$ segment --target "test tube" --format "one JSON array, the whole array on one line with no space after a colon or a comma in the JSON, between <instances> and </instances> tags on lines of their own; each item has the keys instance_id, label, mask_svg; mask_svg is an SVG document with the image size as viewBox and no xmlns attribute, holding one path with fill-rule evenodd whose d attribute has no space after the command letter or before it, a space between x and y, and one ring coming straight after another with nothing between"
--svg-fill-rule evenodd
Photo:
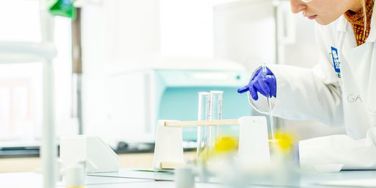
<instances>
[{"instance_id":1,"label":"test tube","mask_svg":"<svg viewBox=\"0 0 376 188\"><path fill-rule=\"evenodd\" d=\"M199 126L197 129L197 160L201 160L201 153L202 155L204 151L208 152L209 142L208 144L209 138L209 134L208 127L206 126ZM209 111L210 105L210 93L208 92L199 92L198 95L198 120L208 120L210 115Z\"/></svg>"},{"instance_id":2,"label":"test tube","mask_svg":"<svg viewBox=\"0 0 376 188\"><path fill-rule=\"evenodd\" d=\"M209 120L218 120L222 119L222 115L223 95L223 91L210 91L210 99L209 116ZM209 129L209 145L210 147L214 147L215 141L218 135L218 131L219 127L217 126L210 126Z\"/></svg>"},{"instance_id":3,"label":"test tube","mask_svg":"<svg viewBox=\"0 0 376 188\"><path fill-rule=\"evenodd\" d=\"M222 119L222 115L223 97L223 91L210 91L211 103L210 119L213 120L217 120Z\"/></svg>"}]
</instances>

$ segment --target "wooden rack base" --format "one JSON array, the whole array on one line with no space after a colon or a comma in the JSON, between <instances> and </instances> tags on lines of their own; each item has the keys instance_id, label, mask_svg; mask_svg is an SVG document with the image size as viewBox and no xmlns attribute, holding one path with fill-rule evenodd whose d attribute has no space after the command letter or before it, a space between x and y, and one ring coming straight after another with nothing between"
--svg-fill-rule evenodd
<instances>
[{"instance_id":1,"label":"wooden rack base","mask_svg":"<svg viewBox=\"0 0 376 188\"><path fill-rule=\"evenodd\" d=\"M163 124L166 127L170 127L185 128L203 126L224 126L239 125L239 121L236 119L224 119L222 120L207 120L189 121L164 121Z\"/></svg>"}]
</instances>

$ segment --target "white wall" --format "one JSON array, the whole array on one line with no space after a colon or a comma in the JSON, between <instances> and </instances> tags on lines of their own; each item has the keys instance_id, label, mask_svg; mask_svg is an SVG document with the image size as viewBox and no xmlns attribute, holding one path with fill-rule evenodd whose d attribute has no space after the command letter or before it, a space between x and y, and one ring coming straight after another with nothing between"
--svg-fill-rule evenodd
<instances>
[{"instance_id":1,"label":"white wall","mask_svg":"<svg viewBox=\"0 0 376 188\"><path fill-rule=\"evenodd\" d=\"M106 70L114 64L119 64L134 66L135 63L140 63L139 59L154 56L159 53L159 0L106 0L96 6L87 6L83 8L83 15L82 26L83 32L82 36L83 54L83 110L84 128L86 133L92 135L100 135L111 143L111 138L122 133L113 129L109 123L111 118L107 107L111 98L119 95L108 96L106 81L108 77ZM129 92L138 87L129 84ZM127 104L133 106L138 104Z\"/></svg>"},{"instance_id":2,"label":"white wall","mask_svg":"<svg viewBox=\"0 0 376 188\"><path fill-rule=\"evenodd\" d=\"M212 0L160 0L160 8L161 50L161 55L164 56L187 57L213 57L213 5Z\"/></svg>"},{"instance_id":3,"label":"white wall","mask_svg":"<svg viewBox=\"0 0 376 188\"><path fill-rule=\"evenodd\" d=\"M241 63L247 67L251 73L254 67L254 66L263 63L275 63L275 32L272 1L270 0L241 0L223 4L218 4L215 8L214 14L215 14L214 24L215 28L215 56L221 58L229 59Z\"/></svg>"},{"instance_id":4,"label":"white wall","mask_svg":"<svg viewBox=\"0 0 376 188\"><path fill-rule=\"evenodd\" d=\"M140 58L138 57L160 52L159 51L160 47L159 39L160 34L159 19L159 0L105 0L103 3L103 10L105 33L106 59L106 63L112 63L113 60L118 60L134 58Z\"/></svg>"},{"instance_id":5,"label":"white wall","mask_svg":"<svg viewBox=\"0 0 376 188\"><path fill-rule=\"evenodd\" d=\"M124 78L119 75L118 80L109 79L108 70L121 69L125 71L148 64L156 63L163 56L169 58L173 57L195 59L205 58L209 59L213 57L213 0L104 0L101 5L93 6L84 6L83 11L83 66L84 72L83 79L84 83L83 87L83 114L85 130L87 134L101 135L108 138L111 143L111 138L125 136L131 133L137 134L137 130L125 130L126 124L134 126L135 122L131 119L127 122L120 118L123 112L126 116L133 114L134 119L139 118L140 113L136 114L120 108L124 105L139 107L144 106L143 96L139 94L143 78L135 78L133 82L120 81ZM116 90L114 84L107 84L108 79L114 83L127 85L115 93L107 92L110 90ZM132 97L116 104L116 100L122 97ZM133 89L139 91L134 95L130 94ZM145 110L144 114L149 113Z\"/></svg>"}]
</instances>

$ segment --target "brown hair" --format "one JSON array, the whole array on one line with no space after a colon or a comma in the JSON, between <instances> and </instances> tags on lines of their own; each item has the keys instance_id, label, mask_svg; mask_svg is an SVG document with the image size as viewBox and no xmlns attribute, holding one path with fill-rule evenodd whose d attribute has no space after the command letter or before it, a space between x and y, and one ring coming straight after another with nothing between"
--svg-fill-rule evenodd
<instances>
[{"instance_id":1,"label":"brown hair","mask_svg":"<svg viewBox=\"0 0 376 188\"><path fill-rule=\"evenodd\" d=\"M367 1L366 3L367 0L360 0L362 5L363 14L364 20L363 19L364 23L364 27L363 36L366 36L366 31L368 23L367 14L366 5Z\"/></svg>"}]
</instances>

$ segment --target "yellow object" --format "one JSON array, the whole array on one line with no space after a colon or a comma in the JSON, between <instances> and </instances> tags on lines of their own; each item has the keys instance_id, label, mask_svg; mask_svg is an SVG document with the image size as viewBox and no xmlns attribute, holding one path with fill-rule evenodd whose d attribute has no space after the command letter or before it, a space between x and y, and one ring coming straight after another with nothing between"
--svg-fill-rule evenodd
<instances>
[{"instance_id":1,"label":"yellow object","mask_svg":"<svg viewBox=\"0 0 376 188\"><path fill-rule=\"evenodd\" d=\"M199 154L199 158L198 160L205 163L213 154L211 153L213 153L212 150L208 149L210 148L206 148L202 150Z\"/></svg>"},{"instance_id":2,"label":"yellow object","mask_svg":"<svg viewBox=\"0 0 376 188\"><path fill-rule=\"evenodd\" d=\"M65 187L68 188L85 188L85 186L67 186L69 187Z\"/></svg>"},{"instance_id":3,"label":"yellow object","mask_svg":"<svg viewBox=\"0 0 376 188\"><path fill-rule=\"evenodd\" d=\"M236 152L238 149L238 140L236 137L230 136L219 136L215 141L215 143L214 148L206 148L201 151L199 155L199 160L203 162L205 162L212 157L218 155L224 154L228 154L234 152Z\"/></svg>"},{"instance_id":4,"label":"yellow object","mask_svg":"<svg viewBox=\"0 0 376 188\"><path fill-rule=\"evenodd\" d=\"M238 149L238 141L235 137L231 136L221 136L216 139L216 140L214 148L214 153L217 154L225 154L229 153L234 152Z\"/></svg>"},{"instance_id":5,"label":"yellow object","mask_svg":"<svg viewBox=\"0 0 376 188\"><path fill-rule=\"evenodd\" d=\"M295 140L292 134L284 132L279 131L275 133L275 136L274 136L277 142L276 141L276 145L280 152L287 153L291 152L294 146L294 140Z\"/></svg>"}]
</instances>

